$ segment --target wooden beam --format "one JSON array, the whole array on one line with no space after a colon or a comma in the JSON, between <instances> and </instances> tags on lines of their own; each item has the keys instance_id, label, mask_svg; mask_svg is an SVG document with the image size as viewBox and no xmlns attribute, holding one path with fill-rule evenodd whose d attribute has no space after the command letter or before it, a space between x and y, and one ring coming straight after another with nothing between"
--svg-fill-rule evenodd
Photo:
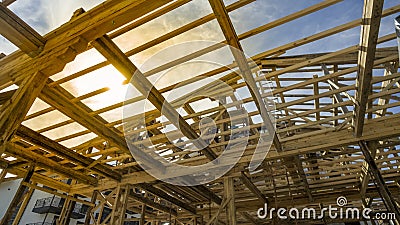
<instances>
[{"instance_id":1,"label":"wooden beam","mask_svg":"<svg viewBox=\"0 0 400 225\"><path fill-rule=\"evenodd\" d=\"M28 189L29 188L25 186L24 187L23 182L30 182L30 180L34 172L34 170L35 166L31 165L30 165L28 170L26 174L16 192L10 204L9 205L7 210L0 222L0 225L8 225L12 218L12 216L20 202L23 198L25 194Z\"/></svg>"},{"instance_id":2,"label":"wooden beam","mask_svg":"<svg viewBox=\"0 0 400 225\"><path fill-rule=\"evenodd\" d=\"M364 141L359 141L359 143L358 143L367 163L368 163L369 167L369 170L374 177L377 184L378 190L379 192L382 196L386 206L388 207L388 209L391 213L395 213L396 217L395 217L398 223L400 222L400 212L398 207L389 190L375 161L371 154L371 152L366 142Z\"/></svg>"},{"instance_id":3,"label":"wooden beam","mask_svg":"<svg viewBox=\"0 0 400 225\"><path fill-rule=\"evenodd\" d=\"M294 156L293 159L297 168L298 173L300 178L303 183L304 188L306 193L308 197L310 202L314 202L314 200L311 191L310 186L308 182L307 177L304 171L301 160L300 160L299 156Z\"/></svg>"},{"instance_id":4,"label":"wooden beam","mask_svg":"<svg viewBox=\"0 0 400 225\"><path fill-rule=\"evenodd\" d=\"M77 105L78 104L73 103L61 93L53 88L49 88L48 86L45 86L40 97L40 98L83 126L95 133L104 139L109 141L123 151L129 153L130 151L127 144L124 139L120 134L118 134L94 117L93 117L86 111ZM157 168L162 169L165 167L160 162L155 160L143 152L143 154L151 165L155 165Z\"/></svg>"},{"instance_id":5,"label":"wooden beam","mask_svg":"<svg viewBox=\"0 0 400 225\"><path fill-rule=\"evenodd\" d=\"M15 2L17 0L2 0L1 4L5 5L3 6L8 6Z\"/></svg>"},{"instance_id":6,"label":"wooden beam","mask_svg":"<svg viewBox=\"0 0 400 225\"><path fill-rule=\"evenodd\" d=\"M39 154L37 154L32 151L27 150L15 144L8 144L6 148L8 152L18 157L21 157L32 162L36 162L38 166L54 172L67 177L75 179L87 184L94 185L98 183L97 179L91 176L88 176L74 170L61 165L58 163Z\"/></svg>"},{"instance_id":7,"label":"wooden beam","mask_svg":"<svg viewBox=\"0 0 400 225\"><path fill-rule=\"evenodd\" d=\"M241 175L240 178L241 180L250 191L258 197L258 200L263 204L261 205L268 204L269 206L269 202L267 198L253 183L250 179L245 173L244 171L241 171Z\"/></svg>"},{"instance_id":8,"label":"wooden beam","mask_svg":"<svg viewBox=\"0 0 400 225\"><path fill-rule=\"evenodd\" d=\"M29 190L28 191L25 195L20 206L16 215L13 221L12 225L18 225L19 223L21 218L25 212L27 206L31 199L32 195L33 194L35 189L31 187L28 187ZM35 185L34 183L33 185Z\"/></svg>"},{"instance_id":9,"label":"wooden beam","mask_svg":"<svg viewBox=\"0 0 400 225\"><path fill-rule=\"evenodd\" d=\"M70 218L74 209L76 202L71 199L66 199L63 204L61 212L59 216L56 220L56 225L70 224ZM76 194L72 197L76 198L77 196Z\"/></svg>"},{"instance_id":10,"label":"wooden beam","mask_svg":"<svg viewBox=\"0 0 400 225\"><path fill-rule=\"evenodd\" d=\"M210 189L203 185L198 185L200 186L189 187L194 190L198 193L202 195L204 198L209 199L213 202L219 205L223 204L222 203L222 199L212 191Z\"/></svg>"},{"instance_id":11,"label":"wooden beam","mask_svg":"<svg viewBox=\"0 0 400 225\"><path fill-rule=\"evenodd\" d=\"M35 73L35 74L28 77L22 82L17 90L9 100L1 106L0 111L0 155L4 152L4 148L6 144L10 141L24 119L34 101L41 91L47 81L47 77L40 72Z\"/></svg>"},{"instance_id":12,"label":"wooden beam","mask_svg":"<svg viewBox=\"0 0 400 225\"><path fill-rule=\"evenodd\" d=\"M171 215L176 217L177 215L177 214L176 210L161 204L155 202L139 194L133 192L133 190L131 190L129 196L129 198L131 198L152 208L166 213L171 213Z\"/></svg>"},{"instance_id":13,"label":"wooden beam","mask_svg":"<svg viewBox=\"0 0 400 225\"><path fill-rule=\"evenodd\" d=\"M126 213L127 206L128 200L128 195L131 189L129 184L125 184L127 185L120 185L119 184L117 193L115 199L112 209L111 215L110 224L117 225L123 225Z\"/></svg>"},{"instance_id":14,"label":"wooden beam","mask_svg":"<svg viewBox=\"0 0 400 225\"><path fill-rule=\"evenodd\" d=\"M146 207L146 204L142 204L141 207L141 211L140 216L139 225L145 225L146 209L147 205Z\"/></svg>"},{"instance_id":15,"label":"wooden beam","mask_svg":"<svg viewBox=\"0 0 400 225\"><path fill-rule=\"evenodd\" d=\"M224 195L225 199L230 199L229 203L227 205L227 217L228 225L236 225L237 223L236 213L235 200L234 180L234 178L232 177L228 177L224 178Z\"/></svg>"},{"instance_id":16,"label":"wooden beam","mask_svg":"<svg viewBox=\"0 0 400 225\"><path fill-rule=\"evenodd\" d=\"M400 59L400 16L397 16L394 20L395 27L397 39L398 49L399 57ZM400 63L400 60L399 61Z\"/></svg>"},{"instance_id":17,"label":"wooden beam","mask_svg":"<svg viewBox=\"0 0 400 225\"><path fill-rule=\"evenodd\" d=\"M194 215L196 215L196 209L191 206L188 204L164 192L157 188L156 188L149 184L138 184L136 186L157 196L179 207L185 210Z\"/></svg>"},{"instance_id":18,"label":"wooden beam","mask_svg":"<svg viewBox=\"0 0 400 225\"><path fill-rule=\"evenodd\" d=\"M319 94L319 83L317 82L316 81L313 85L313 91L315 96L318 96ZM316 110L318 110L320 107L320 103L319 98L316 98L314 101L314 105ZM320 117L320 112L318 111L315 113L315 117L318 122L321 118ZM318 75L313 75L313 79L318 78Z\"/></svg>"},{"instance_id":19,"label":"wooden beam","mask_svg":"<svg viewBox=\"0 0 400 225\"><path fill-rule=\"evenodd\" d=\"M125 0L121 2L120 0L108 0L91 9L83 15L66 23L60 27L54 30L45 36L46 44L40 56L32 59L28 56L24 56L23 52L19 52L10 55L1 61L2 70L0 72L0 87L8 83L12 83L23 80L27 75L27 71L31 71L39 65L42 67L54 67L54 60L57 60L57 55L60 51L72 46L76 40L82 40L85 42L85 48L75 49L74 55L79 54L87 50L87 43L126 24L131 22L164 5L165 5L173 0ZM50 76L60 71L50 70L44 74Z\"/></svg>"},{"instance_id":20,"label":"wooden beam","mask_svg":"<svg viewBox=\"0 0 400 225\"><path fill-rule=\"evenodd\" d=\"M327 81L329 84L330 90L340 89L339 88L339 87L335 82L331 80L327 80ZM341 93L336 93L335 92L334 97L338 103L344 102L343 97L342 99ZM330 73L328 69L325 64L323 64L321 65L324 73L324 75L329 75ZM349 112L348 107L344 105L342 106L341 107L342 113L345 114ZM349 97L351 97L350 95Z\"/></svg>"},{"instance_id":21,"label":"wooden beam","mask_svg":"<svg viewBox=\"0 0 400 225\"><path fill-rule=\"evenodd\" d=\"M270 151L265 161L274 161L289 157L321 151L355 144L361 140L371 141L372 140L380 140L388 138L394 138L400 135L400 115L394 115L383 118L374 119L366 123L366 132L362 138L355 138L352 134L352 130L344 129L337 131L333 129L314 132L308 132L307 136L305 135L298 138L288 138L282 139L287 147L287 150L282 152ZM144 172L125 175L121 182L128 182L132 184L138 183L155 181L157 180ZM71 192L82 194L92 192L95 188L85 185L79 185L71 188ZM239 163L248 164L252 158L252 155L242 157ZM115 187L116 182L111 181L107 181L100 187ZM253 151L255 147L248 146L246 151ZM179 176L189 175L184 171L180 171ZM198 159L199 164L208 160L206 159ZM191 161L187 163L183 163L183 165L191 165ZM215 168L226 165L216 165Z\"/></svg>"},{"instance_id":22,"label":"wooden beam","mask_svg":"<svg viewBox=\"0 0 400 225\"><path fill-rule=\"evenodd\" d=\"M16 91L17 90L10 90L12 91L2 92L0 94L0 108L1 106L1 105L5 103L13 96Z\"/></svg>"},{"instance_id":23,"label":"wooden beam","mask_svg":"<svg viewBox=\"0 0 400 225\"><path fill-rule=\"evenodd\" d=\"M19 48L24 52L30 56L33 57L37 56L41 51L45 43L45 39L31 27L10 10L2 3L0 6L0 34L2 35L11 42Z\"/></svg>"},{"instance_id":24,"label":"wooden beam","mask_svg":"<svg viewBox=\"0 0 400 225\"><path fill-rule=\"evenodd\" d=\"M241 215L247 220L254 225L256 225L260 224L260 221L259 221L249 214L250 213L244 212L240 212Z\"/></svg>"},{"instance_id":25,"label":"wooden beam","mask_svg":"<svg viewBox=\"0 0 400 225\"><path fill-rule=\"evenodd\" d=\"M385 65L385 69L384 76L391 76L389 75L394 74L397 72L398 64L399 63L386 63ZM380 92L384 92L390 90L393 86L400 78L396 78L392 80L386 80L382 81L381 88ZM387 96L386 96L379 98L378 103L378 105L382 106L390 103L390 95L389 95ZM378 110L375 115L375 118L385 116L387 111L387 108L383 108L385 109Z\"/></svg>"},{"instance_id":26,"label":"wooden beam","mask_svg":"<svg viewBox=\"0 0 400 225\"><path fill-rule=\"evenodd\" d=\"M243 39L260 33L278 26L285 23L296 19L332 5L342 1L343 0L327 0L309 7L305 9L289 15L275 21L266 24L258 28L253 29L239 36L239 39ZM187 24L173 31L153 40L134 49L126 53L128 57L140 52L162 42L179 35L189 30L211 21L215 17L213 13L208 15L197 20ZM235 10L255 0L240 0L228 6L227 7L228 12ZM77 74L82 74L81 72L84 74L91 72L107 65L107 62L102 62L89 68L84 71L78 72ZM70 76L70 78L59 80L65 82L76 76ZM147 73L144 75L149 76L154 73ZM114 34L110 34L110 37L114 38Z\"/></svg>"},{"instance_id":27,"label":"wooden beam","mask_svg":"<svg viewBox=\"0 0 400 225\"><path fill-rule=\"evenodd\" d=\"M129 59L107 35L102 37L91 43L111 64L125 76L136 89L140 92L173 124L188 138L196 141L193 141L194 145L202 151L207 158L211 161L217 158L217 156L208 145L191 127L186 121L163 96L133 63Z\"/></svg>"},{"instance_id":28,"label":"wooden beam","mask_svg":"<svg viewBox=\"0 0 400 225\"><path fill-rule=\"evenodd\" d=\"M360 177L360 194L362 198L363 202L363 203L366 207L367 199L366 192L370 181L369 164L365 161L362 166ZM376 155L378 149L377 148L378 142L374 141L371 141L367 143L370 154L373 159L375 159Z\"/></svg>"},{"instance_id":29,"label":"wooden beam","mask_svg":"<svg viewBox=\"0 0 400 225\"><path fill-rule=\"evenodd\" d=\"M378 0L374 1L364 0L363 18L362 19L361 34L360 47L358 59L358 67L356 83L356 91L355 96L356 100L353 124L354 126L354 133L355 137L359 137L363 134L364 121L368 98L371 90L371 82L374 64L376 48L377 43L382 12L384 0Z\"/></svg>"},{"instance_id":30,"label":"wooden beam","mask_svg":"<svg viewBox=\"0 0 400 225\"><path fill-rule=\"evenodd\" d=\"M94 204L90 202L80 199L74 197L70 195L65 194L58 192L61 190L54 191L51 189L40 186L37 186L37 185L25 182L23 182L23 185L29 187L29 188L33 188L37 190L39 190L43 192L49 193L49 194L58 196L62 198L69 199L70 199L77 202L90 206L94 206ZM45 184L43 185L47 186L49 185ZM32 179L33 181L33 178Z\"/></svg>"},{"instance_id":31,"label":"wooden beam","mask_svg":"<svg viewBox=\"0 0 400 225\"><path fill-rule=\"evenodd\" d=\"M194 114L196 113L192 107L191 107L189 103L187 103L183 105L183 109L190 115L190 114ZM198 117L193 117L193 119L195 122L199 122L200 120L200 118Z\"/></svg>"},{"instance_id":32,"label":"wooden beam","mask_svg":"<svg viewBox=\"0 0 400 225\"><path fill-rule=\"evenodd\" d=\"M85 218L84 225L90 225L91 219L91 215L92 211L94 208L93 206L89 206L87 210ZM92 194L90 203L91 202L94 206L95 204L97 199L98 191L94 191Z\"/></svg>"},{"instance_id":33,"label":"wooden beam","mask_svg":"<svg viewBox=\"0 0 400 225\"><path fill-rule=\"evenodd\" d=\"M263 120L264 124L272 137L273 135L273 143L275 147L278 151L282 151L282 147L278 137L275 131L275 127L271 121L265 104L258 89L246 57L244 54L243 49L239 41L239 39L228 14L228 13L222 0L208 0L211 6L219 24L222 30L228 45L232 46L231 51L246 83Z\"/></svg>"},{"instance_id":34,"label":"wooden beam","mask_svg":"<svg viewBox=\"0 0 400 225\"><path fill-rule=\"evenodd\" d=\"M258 28L253 29L239 36L239 40L250 37L251 36L260 33L278 26L284 23L301 17L339 2L343 0L328 0L323 2L316 4L298 12L292 14L271 22L264 25ZM189 54L183 57L165 64L159 67L146 72L146 76L152 75L172 67L176 65L190 60L198 57L202 55L220 48L223 47L226 42L225 40L222 44L216 44L205 48L198 51L194 53ZM270 51L267 53L261 55L257 55L256 58L262 58L273 55L277 53L281 53L283 49L279 49L277 52L275 48L272 53L273 54L269 55ZM293 44L292 43L285 45L287 51L295 46L299 46L299 44ZM312 41L307 38L303 38L300 40L305 40L306 44ZM358 22L353 26L357 26L359 22Z\"/></svg>"},{"instance_id":35,"label":"wooden beam","mask_svg":"<svg viewBox=\"0 0 400 225\"><path fill-rule=\"evenodd\" d=\"M62 145L36 132L29 128L22 125L17 131L17 135L27 141L38 146L42 147L47 150L65 159L82 166L87 167L92 164L95 160L84 156L70 149L69 149ZM115 180L120 181L122 176L117 172L113 171L111 167L107 165L97 164L90 169L101 174L104 176L109 177Z\"/></svg>"},{"instance_id":36,"label":"wooden beam","mask_svg":"<svg viewBox=\"0 0 400 225\"><path fill-rule=\"evenodd\" d=\"M223 210L232 200L232 198L225 199L225 197L222 201L221 205L220 206L217 211L209 220L206 224L206 225L210 225L218 218L220 214Z\"/></svg>"}]
</instances>

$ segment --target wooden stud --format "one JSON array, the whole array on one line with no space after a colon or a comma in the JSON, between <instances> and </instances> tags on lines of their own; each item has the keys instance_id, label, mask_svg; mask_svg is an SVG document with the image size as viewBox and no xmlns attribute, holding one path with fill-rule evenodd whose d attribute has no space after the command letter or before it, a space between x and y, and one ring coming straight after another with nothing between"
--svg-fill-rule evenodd
<instances>
[{"instance_id":1,"label":"wooden stud","mask_svg":"<svg viewBox=\"0 0 400 225\"><path fill-rule=\"evenodd\" d=\"M258 89L254 79L249 65L245 56L237 35L224 4L222 0L208 0L213 10L219 24L224 34L227 44L231 46L231 51L240 70L242 75L245 80L250 92L259 111L266 127L268 131L273 138L273 143L275 147L278 151L282 151L282 147L278 137L275 132L275 127L272 123L270 118L265 104Z\"/></svg>"},{"instance_id":2,"label":"wooden stud","mask_svg":"<svg viewBox=\"0 0 400 225\"><path fill-rule=\"evenodd\" d=\"M363 202L366 206L367 200L366 192L370 181L369 164L365 161L362 166L362 168L360 178L360 194L363 199ZM376 155L378 149L377 148L378 143L375 141L371 141L367 143L368 147L369 151L370 149L370 154L373 159L375 159Z\"/></svg>"},{"instance_id":3,"label":"wooden stud","mask_svg":"<svg viewBox=\"0 0 400 225\"><path fill-rule=\"evenodd\" d=\"M235 225L237 224L236 211L235 202L235 198L234 179L231 177L226 177L228 178L224 178L224 195L226 199L230 199L230 200L227 205L227 214L228 218L227 220L229 225Z\"/></svg>"},{"instance_id":4,"label":"wooden stud","mask_svg":"<svg viewBox=\"0 0 400 225\"><path fill-rule=\"evenodd\" d=\"M317 81L316 83L314 83L313 87L314 95L319 95L319 86ZM320 105L319 98L314 99L315 109L319 109ZM321 119L320 117L320 113L318 110L315 115L315 117L317 121ZM313 79L318 78L318 75L313 75Z\"/></svg>"},{"instance_id":5,"label":"wooden stud","mask_svg":"<svg viewBox=\"0 0 400 225\"><path fill-rule=\"evenodd\" d=\"M31 187L29 187L29 189L23 198L22 202L14 219L12 225L18 225L19 223L21 218L25 212L27 206L31 199L33 193L35 189ZM34 184L32 185L37 185L35 184Z\"/></svg>"},{"instance_id":6,"label":"wooden stud","mask_svg":"<svg viewBox=\"0 0 400 225\"><path fill-rule=\"evenodd\" d=\"M371 1L365 0L364 4L360 46L358 62L358 67L356 85L357 89L355 98L356 98L354 117L354 133L355 137L360 137L363 132L364 121L368 98L371 87L371 82L373 70L373 63L375 56L376 48L383 6L383 0Z\"/></svg>"},{"instance_id":7,"label":"wooden stud","mask_svg":"<svg viewBox=\"0 0 400 225\"><path fill-rule=\"evenodd\" d=\"M258 197L258 200L263 204L261 205L268 204L269 204L269 202L267 198L251 181L249 177L242 171L241 170L241 174L240 178L241 180L250 191Z\"/></svg>"},{"instance_id":8,"label":"wooden stud","mask_svg":"<svg viewBox=\"0 0 400 225\"><path fill-rule=\"evenodd\" d=\"M140 218L139 225L145 225L146 209L147 206L144 204L142 204L141 209Z\"/></svg>"},{"instance_id":9,"label":"wooden stud","mask_svg":"<svg viewBox=\"0 0 400 225\"><path fill-rule=\"evenodd\" d=\"M130 185L128 184L129 185L119 186L118 190L119 190L116 195L117 195L115 199L111 214L111 217L110 224L117 225L123 225L125 220L127 205L128 195L130 191Z\"/></svg>"},{"instance_id":10,"label":"wooden stud","mask_svg":"<svg viewBox=\"0 0 400 225\"><path fill-rule=\"evenodd\" d=\"M92 212L94 207L93 206L89 206L87 211L86 214L85 218L84 225L89 225L91 221L91 214L94 212ZM90 201L93 205L96 204L97 197L98 193L98 191L94 191L91 197L91 201Z\"/></svg>"}]
</instances>

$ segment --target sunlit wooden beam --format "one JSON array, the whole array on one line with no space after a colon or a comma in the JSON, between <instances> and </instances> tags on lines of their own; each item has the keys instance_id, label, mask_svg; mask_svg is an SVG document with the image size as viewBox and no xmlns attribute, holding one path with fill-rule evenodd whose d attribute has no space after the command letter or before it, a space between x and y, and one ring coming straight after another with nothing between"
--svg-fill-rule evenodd
<instances>
[{"instance_id":1,"label":"sunlit wooden beam","mask_svg":"<svg viewBox=\"0 0 400 225\"><path fill-rule=\"evenodd\" d=\"M264 124L269 132L273 133L273 143L275 147L278 151L282 151L282 146L276 133L275 132L275 127L270 119L266 106L257 87L256 83L247 60L246 56L245 56L237 34L234 28L225 6L222 0L208 0L211 6L219 24L222 30L228 45L232 46L231 51L246 83L257 107L263 120Z\"/></svg>"},{"instance_id":2,"label":"sunlit wooden beam","mask_svg":"<svg viewBox=\"0 0 400 225\"><path fill-rule=\"evenodd\" d=\"M19 48L24 52L30 56L33 57L37 56L42 50L45 43L45 39L31 27L20 18L14 13L6 7L6 5L2 2L0 5L0 34L2 35L11 42ZM11 4L11 1L7 2Z\"/></svg>"},{"instance_id":3,"label":"sunlit wooden beam","mask_svg":"<svg viewBox=\"0 0 400 225\"><path fill-rule=\"evenodd\" d=\"M362 21L360 46L358 58L358 67L356 83L356 89L355 98L356 100L353 123L354 127L354 136L359 137L362 135L368 98L371 90L371 82L375 57L376 47L377 43L384 0L377 0L373 1L365 0L364 5Z\"/></svg>"},{"instance_id":4,"label":"sunlit wooden beam","mask_svg":"<svg viewBox=\"0 0 400 225\"><path fill-rule=\"evenodd\" d=\"M40 134L29 128L22 125L17 131L17 135L25 140L30 142L43 148L65 159L69 160L73 163L86 167L92 164L95 160L84 156L75 152L75 151L71 150L60 144ZM121 180L121 175L117 172L112 170L112 169L109 165L96 164L90 169L99 173L104 176L109 177L115 180Z\"/></svg>"},{"instance_id":5,"label":"sunlit wooden beam","mask_svg":"<svg viewBox=\"0 0 400 225\"><path fill-rule=\"evenodd\" d=\"M47 77L40 72L38 72L28 77L21 83L19 88L13 93L11 98L6 101L0 108L0 156L4 151L5 144L9 142L13 137L15 133L24 119L29 110L37 96L39 95L47 80Z\"/></svg>"},{"instance_id":6,"label":"sunlit wooden beam","mask_svg":"<svg viewBox=\"0 0 400 225\"><path fill-rule=\"evenodd\" d=\"M208 145L194 130L186 121L163 96L143 74L129 59L109 37L106 35L91 43L111 64L125 76L136 89L140 92L173 124L181 131L183 135L192 140L194 145L201 150L202 153L211 161L217 158L217 156Z\"/></svg>"}]
</instances>

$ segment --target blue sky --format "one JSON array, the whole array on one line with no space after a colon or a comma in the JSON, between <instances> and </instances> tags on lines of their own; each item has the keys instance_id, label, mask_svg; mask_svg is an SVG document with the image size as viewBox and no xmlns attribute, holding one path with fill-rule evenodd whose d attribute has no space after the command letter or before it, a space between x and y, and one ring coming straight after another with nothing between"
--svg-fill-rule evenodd
<instances>
[{"instance_id":1,"label":"blue sky","mask_svg":"<svg viewBox=\"0 0 400 225\"><path fill-rule=\"evenodd\" d=\"M242 45L247 55L251 56L267 50L311 35L362 17L363 0L344 0L344 1L306 16L257 35L242 41ZM102 1L98 0L86 0L82 1L70 0L18 0L9 7L19 16L41 34L44 35L69 20L75 10L82 7L87 11ZM211 8L206 0L195 0L141 27L137 28L114 40L120 48L126 51L141 45L192 21L211 13ZM231 18L238 34L242 33L323 1L319 0L296 1L292 0L259 0L230 13ZM141 65L150 57L162 49L174 44L195 40L222 41L224 38L216 20L202 26L131 57L136 65ZM287 52L286 55L331 51L342 49L359 43L360 28L355 28L321 40L314 43L301 46ZM110 66L61 85L74 95L78 96L103 87L105 82L118 80L119 85L124 78ZM103 60L102 56L94 50L79 55L75 62L68 64L64 71L51 78L57 80ZM111 91L99 96L85 100L84 103L90 106L93 110L115 103L117 97L123 99L125 91L121 90L117 93ZM52 120L40 119L28 121L29 125L37 129L54 124L68 119L60 113L53 111ZM47 133L52 139L69 134L71 129L77 132L85 129L76 123L68 127L59 128L57 132ZM394 32L393 20L397 14L382 19L381 36ZM17 48L1 37L0 42L0 51L9 54ZM221 58L230 64L233 59L229 52L222 50L217 54L227 56ZM114 111L103 116L108 120L117 120L118 111ZM48 107L38 100L35 104L31 112ZM384 9L394 6L399 1L391 0L386 0ZM225 1L227 5L235 1ZM396 41L387 44L393 46ZM182 56L177 53L174 57ZM109 103L103 99L110 99Z\"/></svg>"},{"instance_id":2,"label":"blue sky","mask_svg":"<svg viewBox=\"0 0 400 225\"><path fill-rule=\"evenodd\" d=\"M309 15L250 38L243 41L242 43L248 55L253 55L257 53L289 42L361 17L363 1L345 0L344 1ZM11 9L33 27L42 35L68 21L74 10L80 7L88 10L102 1L98 0L72 1L74 0L18 0L9 7ZM230 15L238 34L261 25L322 1L319 0L295 1L292 0L258 0L231 13ZM177 10L174 16L168 16L158 19L158 28L162 27L162 30L168 30L205 15L211 11L207 1L203 0L194 0L193 3L189 3L182 7L184 10ZM359 29L356 28L323 40L311 45L307 45L288 52L293 54L305 52L331 51L346 46L358 43L359 37ZM393 32L393 21L395 14L382 20L381 35ZM0 50L5 53L8 54L17 49L4 38L0 38ZM396 5L397 0L385 0L385 8ZM225 1L227 5L235 1L229 0ZM207 38L203 32L201 39ZM210 33L212 39L216 38ZM146 33L156 33L154 31Z\"/></svg>"}]
</instances>

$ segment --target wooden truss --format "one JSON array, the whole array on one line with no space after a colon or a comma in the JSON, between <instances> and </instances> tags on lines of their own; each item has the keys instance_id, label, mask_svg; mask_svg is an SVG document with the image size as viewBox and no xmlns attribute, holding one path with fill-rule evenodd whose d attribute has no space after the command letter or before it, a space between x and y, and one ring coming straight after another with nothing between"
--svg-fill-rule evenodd
<instances>
[{"instance_id":1,"label":"wooden truss","mask_svg":"<svg viewBox=\"0 0 400 225\"><path fill-rule=\"evenodd\" d=\"M117 38L180 7L191 2L190 0L109 0L88 11L77 10L68 22L43 37L6 7L16 0L0 2L0 30L2 35L21 50L0 59L0 166L2 170L0 181L8 180L5 174L10 173L24 179L1 224L8 224L12 214L17 213L13 225L18 223L35 188L66 199L58 224L67 224L75 202L89 206L84 224L123 224L130 221L138 221L142 224L161 224L165 222L177 224L275 224L277 220L259 220L256 211L266 203L275 207L320 207L324 205L335 205L337 196L345 196L353 207L370 207L376 210L389 210L399 215L399 179L400 153L397 149L400 143L400 82L398 46L390 46L396 38L395 33L379 36L381 19L400 13L400 5L384 9L383 0L365 1L361 18L270 49L260 49L260 53L249 58L241 51L232 51L233 63L158 89L151 83L149 77L221 48L218 43L146 71L140 71L130 58L145 51L214 20L218 23L225 38L221 42L242 51L241 41L334 5L343 0L325 0L304 9L240 34L233 26L229 13L253 2L253 0L241 0L226 6L222 0L208 0L212 13L166 33L141 45L123 52L116 42ZM66 83L87 76L107 66L113 66L143 94L127 101L133 103L147 99L156 109L145 112L146 124L131 131L132 136L146 132L154 151L165 152L163 157L168 160L178 160L180 164L190 166L201 165L217 158L230 139L235 120L246 120L250 135L245 153L234 167L224 176L206 185L192 186L175 186L158 180L144 171L131 155L123 134L122 119L111 121L105 119L102 115L123 108L123 102L116 102L94 111L87 103L88 99L110 92L107 86L77 97L65 87ZM332 52L309 53L291 55L286 52L357 27L361 28L360 43L353 46L344 44L343 48ZM240 102L224 89L211 83L172 101L166 101L164 95L178 85L190 85L207 77L217 77L236 92L242 88L249 88L251 95ZM165 137L169 132L178 140L197 139L196 146L203 146L206 142L200 138L200 119L213 115L215 124L219 127L213 141L205 148L193 154L181 150ZM259 138L262 124L255 117L260 117L266 127L277 126L270 151L256 171L247 170ZM222 102L239 111L248 102L257 107L247 115L238 113L232 120L221 105L197 111L193 106L205 98L191 98L195 92L215 96L212 102ZM89 50L99 52L106 60L56 79L53 76L64 70L65 66ZM276 124L272 123L264 101L265 94L256 88L263 79L271 85L276 108L273 114ZM33 130L27 123L51 113L62 114L69 119ZM47 133L76 123L85 128L77 132L72 130L61 138L49 138ZM180 126L180 136L164 129L160 119L161 115L170 120L165 123ZM92 134L90 140L73 147L65 147L64 142ZM337 221L315 220L300 220L296 224L324 224ZM174 122L173 117L180 104L187 113ZM42 109L28 113L35 100L47 105ZM149 163L156 164L158 169L170 172L170 168L149 157ZM128 214L140 214L141 218L127 218ZM18 86L16 90L5 89L13 85ZM235 69L238 73L228 73L229 68ZM129 121L139 120L134 115ZM183 170L177 176L187 175ZM45 189L42 184L56 190ZM138 139L136 145L145 141ZM256 65L248 64L251 59Z\"/></svg>"}]
</instances>

